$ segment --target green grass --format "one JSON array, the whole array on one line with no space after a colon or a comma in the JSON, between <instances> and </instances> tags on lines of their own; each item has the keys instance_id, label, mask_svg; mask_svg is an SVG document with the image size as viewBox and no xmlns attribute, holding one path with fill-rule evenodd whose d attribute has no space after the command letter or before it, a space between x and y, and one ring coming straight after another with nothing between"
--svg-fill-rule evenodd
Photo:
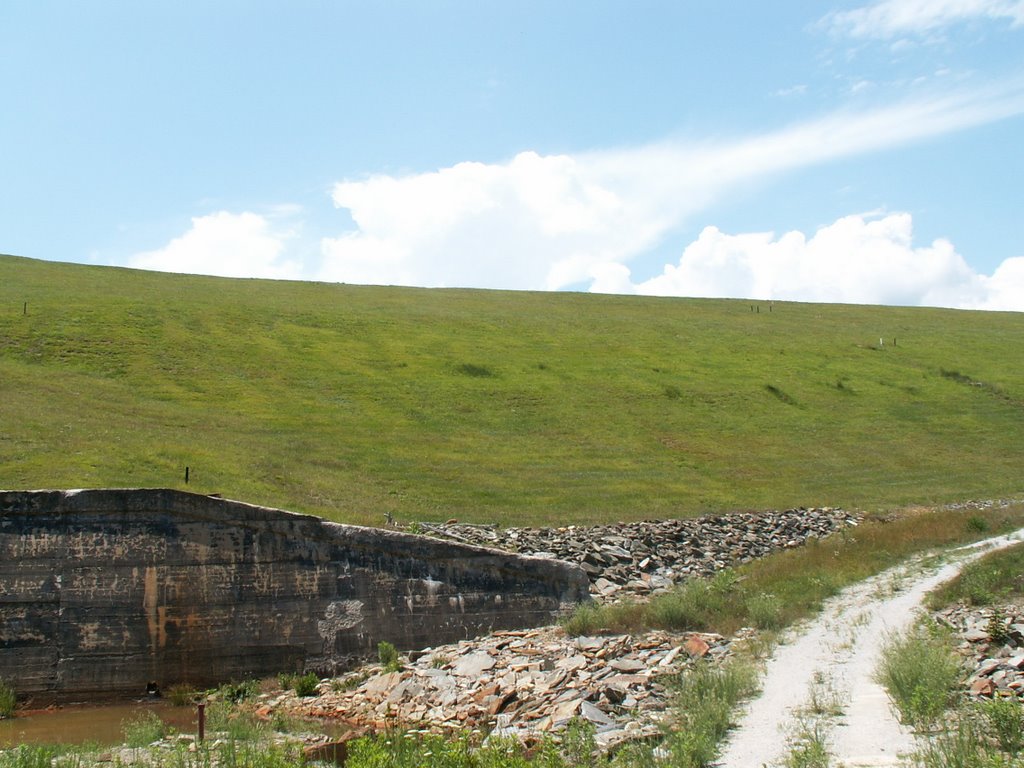
<instances>
[{"instance_id":1,"label":"green grass","mask_svg":"<svg viewBox=\"0 0 1024 768\"><path fill-rule=\"evenodd\" d=\"M400 519L559 524L690 515L707 512L820 504L876 509L1019 493L1024 449L1024 314L777 303L772 313L750 314L748 302L519 292L408 289L193 277L0 257L0 487L184 487L184 467L190 466L190 489L357 522L382 523L385 511ZM879 336L899 340L877 349Z\"/></svg>"},{"instance_id":2,"label":"green grass","mask_svg":"<svg viewBox=\"0 0 1024 768\"><path fill-rule=\"evenodd\" d=\"M958 698L962 672L950 632L931 621L921 621L904 634L890 637L882 651L882 657L876 672L876 679L886 690L900 716L900 721L919 730L934 730Z\"/></svg>"},{"instance_id":3,"label":"green grass","mask_svg":"<svg viewBox=\"0 0 1024 768\"><path fill-rule=\"evenodd\" d=\"M735 659L719 667L703 661L683 672L673 696L673 717L666 744L671 756L671 765L681 768L704 768L711 765L719 753L720 745L731 725L737 705L756 691L758 675L754 666L746 660Z\"/></svg>"},{"instance_id":4,"label":"green grass","mask_svg":"<svg viewBox=\"0 0 1024 768\"><path fill-rule=\"evenodd\" d=\"M914 554L970 542L992 534L980 532L973 520L984 519L986 531L994 533L1024 526L1024 504L966 514L954 511L909 512L895 517L868 518L859 526L820 540L812 540L801 547L782 551L721 573L711 579L691 579L646 603L623 602L605 605L582 605L562 623L568 633L576 635L603 632L630 632L650 627L681 630L707 630L729 635L745 625L773 631L818 612L823 601L842 589L893 566Z\"/></svg>"},{"instance_id":5,"label":"green grass","mask_svg":"<svg viewBox=\"0 0 1024 768\"><path fill-rule=\"evenodd\" d=\"M1024 596L1024 544L1019 544L989 554L965 566L957 576L934 591L927 598L928 607L935 611L959 601L972 605L988 605L999 600L1018 599Z\"/></svg>"}]
</instances>

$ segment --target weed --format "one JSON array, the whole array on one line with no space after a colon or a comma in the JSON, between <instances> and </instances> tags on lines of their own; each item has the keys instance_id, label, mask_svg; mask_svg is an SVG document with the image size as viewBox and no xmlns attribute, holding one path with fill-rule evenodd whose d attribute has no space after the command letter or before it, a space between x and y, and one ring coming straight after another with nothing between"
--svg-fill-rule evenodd
<instances>
[{"instance_id":1,"label":"weed","mask_svg":"<svg viewBox=\"0 0 1024 768\"><path fill-rule=\"evenodd\" d=\"M180 683L171 686L168 690L168 699L173 706L180 707L192 706L198 701L203 694L191 685L184 683Z\"/></svg>"},{"instance_id":2,"label":"weed","mask_svg":"<svg viewBox=\"0 0 1024 768\"><path fill-rule=\"evenodd\" d=\"M986 630L992 642L998 645L1004 645L1010 638L1010 634L1007 617L1003 611L999 609L994 609L990 615L986 625Z\"/></svg>"},{"instance_id":3,"label":"weed","mask_svg":"<svg viewBox=\"0 0 1024 768\"><path fill-rule=\"evenodd\" d=\"M668 747L671 752L673 765L689 768L703 768L710 765L718 754L719 746L730 725L732 714L737 704L755 691L757 675L753 665L737 660L717 668L706 662L699 662L680 676L674 699L676 718L676 727L667 738Z\"/></svg>"},{"instance_id":4,"label":"weed","mask_svg":"<svg viewBox=\"0 0 1024 768\"><path fill-rule=\"evenodd\" d=\"M15 711L17 701L16 692L13 686L0 679L0 719L10 717Z\"/></svg>"},{"instance_id":5,"label":"weed","mask_svg":"<svg viewBox=\"0 0 1024 768\"><path fill-rule=\"evenodd\" d=\"M668 385L664 387L663 392L665 397L671 400L676 400L681 398L682 392L679 387L672 385Z\"/></svg>"},{"instance_id":6,"label":"weed","mask_svg":"<svg viewBox=\"0 0 1024 768\"><path fill-rule=\"evenodd\" d=\"M920 729L934 729L946 711L954 703L960 679L960 669L948 632L930 620L924 620L915 625L907 633L890 637L884 647L876 675L878 682L885 687L903 722Z\"/></svg>"},{"instance_id":7,"label":"weed","mask_svg":"<svg viewBox=\"0 0 1024 768\"><path fill-rule=\"evenodd\" d=\"M1002 751L1015 756L1024 748L1024 714L1021 703L1014 695L1013 697L999 697L977 704L981 716L988 725L989 731L996 739Z\"/></svg>"},{"instance_id":8,"label":"weed","mask_svg":"<svg viewBox=\"0 0 1024 768\"><path fill-rule=\"evenodd\" d=\"M1009 768L1010 763L1004 762L987 747L986 735L980 723L968 717L959 717L953 726L929 737L923 746L911 756L911 763L916 768L998 768L1002 766Z\"/></svg>"},{"instance_id":9,"label":"weed","mask_svg":"<svg viewBox=\"0 0 1024 768\"><path fill-rule=\"evenodd\" d=\"M808 714L817 717L836 717L842 714L843 710L842 703L842 698L836 688L834 680L819 671L815 673L809 689L809 697L806 709Z\"/></svg>"},{"instance_id":10,"label":"weed","mask_svg":"<svg viewBox=\"0 0 1024 768\"><path fill-rule=\"evenodd\" d=\"M61 756L61 751L58 747L49 745L30 746L23 744L14 749L0 751L0 768L52 768L55 760Z\"/></svg>"},{"instance_id":11,"label":"weed","mask_svg":"<svg viewBox=\"0 0 1024 768\"><path fill-rule=\"evenodd\" d=\"M448 655L438 653L431 656L431 667L435 669L441 669L450 663L451 659Z\"/></svg>"},{"instance_id":12,"label":"weed","mask_svg":"<svg viewBox=\"0 0 1024 768\"><path fill-rule=\"evenodd\" d=\"M596 729L592 723L575 717L568 725L562 737L562 751L569 765L582 767L595 765L598 752L595 737Z\"/></svg>"},{"instance_id":13,"label":"weed","mask_svg":"<svg viewBox=\"0 0 1024 768\"><path fill-rule=\"evenodd\" d=\"M746 611L752 625L758 629L769 630L776 630L782 628L783 624L781 601L775 595L763 592L748 597L746 601Z\"/></svg>"},{"instance_id":14,"label":"weed","mask_svg":"<svg viewBox=\"0 0 1024 768\"><path fill-rule=\"evenodd\" d=\"M829 751L824 727L820 719L812 717L799 722L797 727L789 739L788 750L782 764L784 768L828 768L831 764L831 755Z\"/></svg>"},{"instance_id":15,"label":"weed","mask_svg":"<svg viewBox=\"0 0 1024 768\"><path fill-rule=\"evenodd\" d=\"M216 694L219 699L234 704L239 703L254 698L259 692L259 681L251 679L239 682L231 682L221 685L217 690Z\"/></svg>"},{"instance_id":16,"label":"weed","mask_svg":"<svg viewBox=\"0 0 1024 768\"><path fill-rule=\"evenodd\" d=\"M130 747L145 747L163 738L167 732L167 726L157 714L150 710L146 710L122 722L121 728L125 744Z\"/></svg>"},{"instance_id":17,"label":"weed","mask_svg":"<svg viewBox=\"0 0 1024 768\"><path fill-rule=\"evenodd\" d=\"M779 552L724 571L710 579L691 578L644 604L625 601L609 605L581 604L562 624L568 634L579 635L607 632L628 633L644 628L714 631L730 635L743 626L782 627L817 612L823 601L847 586L891 567L918 552L975 540L978 535L965 530L960 514L945 512L933 512L883 521L867 519L857 529L857 537L839 535L807 542L804 546ZM996 530L1020 525L1019 508L1004 512L988 510L982 513ZM887 588L901 589L906 576L894 576ZM1017 572L1024 573L1024 555Z\"/></svg>"},{"instance_id":18,"label":"weed","mask_svg":"<svg viewBox=\"0 0 1024 768\"><path fill-rule=\"evenodd\" d=\"M207 730L223 734L229 739L239 741L251 741L258 740L265 732L267 728L266 724L255 717L252 713L241 710L230 703L225 701L214 701L206 708Z\"/></svg>"}]
</instances>

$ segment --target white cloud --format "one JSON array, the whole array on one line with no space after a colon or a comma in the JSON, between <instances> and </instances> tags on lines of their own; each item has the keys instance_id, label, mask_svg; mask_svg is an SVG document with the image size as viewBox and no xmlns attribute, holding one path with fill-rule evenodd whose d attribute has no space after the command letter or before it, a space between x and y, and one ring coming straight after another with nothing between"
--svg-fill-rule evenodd
<instances>
[{"instance_id":1,"label":"white cloud","mask_svg":"<svg viewBox=\"0 0 1024 768\"><path fill-rule=\"evenodd\" d=\"M696 241L686 247L677 265L666 265L662 274L633 287L637 294L724 297L851 303L946 306L976 305L989 295L983 278L972 271L950 242L940 239L925 247L914 247L911 215L900 213L874 218L863 215L850 215L818 230L811 238L796 230L776 238L774 233L728 235L713 227L706 227Z\"/></svg>"},{"instance_id":2,"label":"white cloud","mask_svg":"<svg viewBox=\"0 0 1024 768\"><path fill-rule=\"evenodd\" d=\"M696 240L686 247L678 263L665 266L662 274L638 284L632 283L626 268L595 281L593 291L669 296L724 297L821 302L935 306L977 309L1024 311L1024 257L1006 260L991 277L974 272L948 240L938 239L926 246L914 246L912 218L907 212L885 215L856 214L844 217L808 236L796 230L777 237L771 232L732 235L707 226Z\"/></svg>"},{"instance_id":3,"label":"white cloud","mask_svg":"<svg viewBox=\"0 0 1024 768\"><path fill-rule=\"evenodd\" d=\"M137 254L129 259L128 266L161 271L236 277L289 278L300 277L299 265L282 259L286 241L294 236L293 231L276 232L267 218L249 211L238 214L221 211L192 219L191 229L162 248ZM295 213L293 207L287 207L284 212Z\"/></svg>"},{"instance_id":4,"label":"white cloud","mask_svg":"<svg viewBox=\"0 0 1024 768\"><path fill-rule=\"evenodd\" d=\"M1024 24L1024 0L881 0L873 4L830 14L823 19L823 23L837 32L860 38L892 38L899 35L928 33L958 23L975 19L1001 20L1008 18L1013 26Z\"/></svg>"},{"instance_id":5,"label":"white cloud","mask_svg":"<svg viewBox=\"0 0 1024 768\"><path fill-rule=\"evenodd\" d=\"M333 197L336 206L348 209L359 230L322 241L324 263L319 278L342 281L426 285L463 285L510 288L559 288L586 277L587 265L596 260L604 262L626 258L649 246L665 229L661 222L650 221L654 213L628 202L595 174L591 163L563 155L544 156L524 151L505 164L462 163L434 172L401 177L375 176L363 181L345 181L334 186Z\"/></svg>"},{"instance_id":6,"label":"white cloud","mask_svg":"<svg viewBox=\"0 0 1024 768\"><path fill-rule=\"evenodd\" d=\"M1004 260L991 277L982 276L981 281L983 289L982 297L974 303L962 303L963 308L994 310L1001 310L1024 311L1024 257L1015 257Z\"/></svg>"},{"instance_id":7,"label":"white cloud","mask_svg":"<svg viewBox=\"0 0 1024 768\"><path fill-rule=\"evenodd\" d=\"M321 242L322 265L315 279L362 283L540 289L561 289L595 283L603 288L622 278L621 266L657 245L666 234L736 186L764 176L947 133L1024 112L1024 88L1019 81L986 90L953 93L859 113L840 112L760 136L728 142L700 144L676 141L568 156L524 152L503 163L466 162L426 173L341 181L332 189L335 206L349 210L356 229Z\"/></svg>"}]
</instances>

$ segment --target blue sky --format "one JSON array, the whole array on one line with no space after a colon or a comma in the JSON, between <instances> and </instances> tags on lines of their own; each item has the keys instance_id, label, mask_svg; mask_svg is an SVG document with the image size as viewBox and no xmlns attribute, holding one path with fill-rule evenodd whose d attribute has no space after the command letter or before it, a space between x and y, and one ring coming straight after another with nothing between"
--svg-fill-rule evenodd
<instances>
[{"instance_id":1,"label":"blue sky","mask_svg":"<svg viewBox=\"0 0 1024 768\"><path fill-rule=\"evenodd\" d=\"M0 4L0 252L57 260L188 272L361 283L555 290L945 306L1024 310L1024 0L879 0L875 2L373 2L62 2L7 0Z\"/></svg>"}]
</instances>

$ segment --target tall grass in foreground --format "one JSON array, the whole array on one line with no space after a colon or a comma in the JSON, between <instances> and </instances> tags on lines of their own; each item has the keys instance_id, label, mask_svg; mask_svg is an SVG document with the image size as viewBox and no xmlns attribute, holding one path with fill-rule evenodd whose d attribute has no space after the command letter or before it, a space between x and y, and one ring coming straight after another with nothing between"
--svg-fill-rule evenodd
<instances>
[{"instance_id":1,"label":"tall grass in foreground","mask_svg":"<svg viewBox=\"0 0 1024 768\"><path fill-rule=\"evenodd\" d=\"M758 672L750 662L734 660L723 666L714 666L708 663L699 663L682 674L674 698L672 729L665 742L671 756L671 765L680 768L703 768L712 764L718 753L720 745L731 725L733 714L738 703L752 695L757 689Z\"/></svg>"},{"instance_id":2,"label":"tall grass in foreground","mask_svg":"<svg viewBox=\"0 0 1024 768\"><path fill-rule=\"evenodd\" d=\"M646 627L695 631L713 631L728 635L745 626L776 630L817 612L823 601L849 586L897 564L912 555L937 548L947 548L1024 525L1024 504L1005 508L974 513L969 517L962 512L948 511L905 513L894 519L868 518L858 527L753 561L707 579L692 579L646 603L624 602L618 604L581 606L563 623L566 631L573 635L603 632L632 632ZM967 520L982 518L988 528L983 532Z\"/></svg>"},{"instance_id":3,"label":"tall grass in foreground","mask_svg":"<svg viewBox=\"0 0 1024 768\"><path fill-rule=\"evenodd\" d=\"M901 722L911 725L919 730L933 730L939 725L946 711L957 701L961 679L961 670L950 633L932 621L921 621L904 634L891 637L883 649L882 658L876 673L876 679L886 690L899 713Z\"/></svg>"}]
</instances>

